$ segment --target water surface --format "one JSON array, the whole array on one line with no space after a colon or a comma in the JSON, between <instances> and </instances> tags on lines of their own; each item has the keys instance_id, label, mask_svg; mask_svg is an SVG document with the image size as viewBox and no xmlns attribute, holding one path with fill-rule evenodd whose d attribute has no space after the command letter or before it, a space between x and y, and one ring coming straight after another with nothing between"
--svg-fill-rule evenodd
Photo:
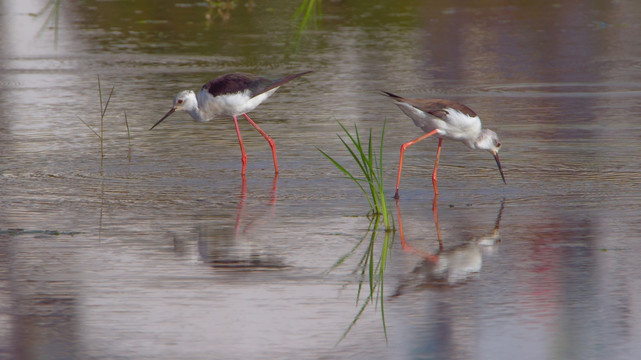
<instances>
[{"instance_id":1,"label":"water surface","mask_svg":"<svg viewBox=\"0 0 641 360\"><path fill-rule=\"evenodd\" d=\"M296 51L295 1L240 2L229 12L189 3L139 1L62 3L35 0L3 2L0 18L0 215L0 353L3 358L48 359L179 358L202 359L268 358L513 359L627 359L639 352L641 293L638 262L641 204L640 144L640 5L626 1L592 4L576 1L541 5L521 0L505 6L484 2L322 2L322 18L303 34ZM387 122L384 152L385 179L396 227L380 300L368 306L350 332L339 342L363 303L357 302L359 261L366 247L353 248L368 234L367 201L317 150L317 146L349 165L336 121L378 134ZM150 132L148 128L166 112L179 89L196 89L216 75L237 70L274 76L310 69L314 72L284 86L251 115L276 142L281 172L275 179L269 146L248 124L240 122L249 159L246 182L240 177L240 156L232 121L226 118L201 125L178 113ZM507 185L503 185L491 156L445 140L440 165L436 218L430 177L437 141L427 140L407 150L398 205L392 199L400 145L422 134L379 90L412 97L444 97L466 102L500 138ZM78 118L99 129L98 75L104 98L115 87L104 121L104 160L96 136ZM380 301L384 301L387 338L383 329ZM127 138L125 111L132 135Z\"/></svg>"}]
</instances>

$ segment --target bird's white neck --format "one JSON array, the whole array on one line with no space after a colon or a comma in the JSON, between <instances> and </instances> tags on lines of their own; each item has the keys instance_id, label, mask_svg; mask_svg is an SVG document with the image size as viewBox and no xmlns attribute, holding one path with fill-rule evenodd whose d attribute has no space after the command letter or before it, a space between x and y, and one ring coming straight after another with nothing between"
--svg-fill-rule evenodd
<instances>
[{"instance_id":1,"label":"bird's white neck","mask_svg":"<svg viewBox=\"0 0 641 360\"><path fill-rule=\"evenodd\" d=\"M199 106L197 106L186 110L193 119L198 122L206 122L210 120L202 110Z\"/></svg>"},{"instance_id":2,"label":"bird's white neck","mask_svg":"<svg viewBox=\"0 0 641 360\"><path fill-rule=\"evenodd\" d=\"M198 98L193 91L185 90L178 94L175 101L175 104L179 104L178 110L184 111L188 113L195 121L200 122L206 122L212 119L211 118L203 108L201 103Z\"/></svg>"}]
</instances>

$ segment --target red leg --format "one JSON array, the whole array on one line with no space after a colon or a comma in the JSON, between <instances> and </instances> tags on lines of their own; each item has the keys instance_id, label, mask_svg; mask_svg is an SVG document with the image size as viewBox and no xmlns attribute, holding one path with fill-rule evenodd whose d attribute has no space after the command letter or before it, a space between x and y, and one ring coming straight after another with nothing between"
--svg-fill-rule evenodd
<instances>
[{"instance_id":1,"label":"red leg","mask_svg":"<svg viewBox=\"0 0 641 360\"><path fill-rule=\"evenodd\" d=\"M242 170L241 175L244 177L246 171L247 157L244 148L244 144L243 144L241 135L238 123L237 118L236 116L233 116L234 121L241 151L242 155Z\"/></svg>"},{"instance_id":2,"label":"red leg","mask_svg":"<svg viewBox=\"0 0 641 360\"><path fill-rule=\"evenodd\" d=\"M273 205L276 203L277 197L277 189L278 173L276 173L273 180L271 192L271 199L270 204Z\"/></svg>"},{"instance_id":3,"label":"red leg","mask_svg":"<svg viewBox=\"0 0 641 360\"><path fill-rule=\"evenodd\" d=\"M270 146L272 151L274 166L276 175L279 172L277 160L276 150L274 141L250 118L247 114L242 114L258 132L266 139Z\"/></svg>"},{"instance_id":4,"label":"red leg","mask_svg":"<svg viewBox=\"0 0 641 360\"><path fill-rule=\"evenodd\" d=\"M398 199L399 197L399 193L398 195L400 184L401 174L402 168L403 158L405 150L410 146L424 139L437 133L437 129L427 133L420 137L409 142L405 143L401 146L398 172L397 179L396 189L395 193L394 198Z\"/></svg>"},{"instance_id":5,"label":"red leg","mask_svg":"<svg viewBox=\"0 0 641 360\"><path fill-rule=\"evenodd\" d=\"M436 157L435 164L432 176L433 185L434 189L435 195L438 195L437 180L437 176L439 160L441 149L442 142L442 138L439 138L439 140Z\"/></svg>"}]
</instances>

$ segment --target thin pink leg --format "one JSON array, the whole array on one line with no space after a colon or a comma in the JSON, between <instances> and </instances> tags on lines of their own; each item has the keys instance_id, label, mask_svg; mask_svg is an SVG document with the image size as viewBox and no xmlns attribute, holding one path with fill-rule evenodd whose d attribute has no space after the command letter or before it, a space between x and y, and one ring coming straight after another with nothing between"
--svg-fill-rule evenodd
<instances>
[{"instance_id":1,"label":"thin pink leg","mask_svg":"<svg viewBox=\"0 0 641 360\"><path fill-rule=\"evenodd\" d=\"M435 195L438 195L437 180L437 176L439 160L441 149L442 142L443 138L439 138L439 142L438 144L436 157L435 164L432 176L433 185L435 193Z\"/></svg>"},{"instance_id":2,"label":"thin pink leg","mask_svg":"<svg viewBox=\"0 0 641 360\"><path fill-rule=\"evenodd\" d=\"M276 173L273 180L271 192L271 199L270 204L273 205L276 203L277 199L277 189L278 173Z\"/></svg>"},{"instance_id":3,"label":"thin pink leg","mask_svg":"<svg viewBox=\"0 0 641 360\"><path fill-rule=\"evenodd\" d=\"M399 199L399 191L401 175L403 160L404 153L407 148L412 145L424 139L437 133L437 130L434 130L420 137L409 142L405 143L401 146L399 164L397 179L396 189L395 193L394 198Z\"/></svg>"},{"instance_id":4,"label":"thin pink leg","mask_svg":"<svg viewBox=\"0 0 641 360\"><path fill-rule=\"evenodd\" d=\"M273 140L250 118L247 114L242 114L258 132L266 139L270 146L272 151L275 172L277 175L279 171L278 167L276 151L275 144Z\"/></svg>"},{"instance_id":5,"label":"thin pink leg","mask_svg":"<svg viewBox=\"0 0 641 360\"><path fill-rule=\"evenodd\" d=\"M246 170L247 158L244 147L238 123L237 118L236 116L233 116L234 121L241 151L242 155L242 170L241 175L244 177Z\"/></svg>"}]
</instances>

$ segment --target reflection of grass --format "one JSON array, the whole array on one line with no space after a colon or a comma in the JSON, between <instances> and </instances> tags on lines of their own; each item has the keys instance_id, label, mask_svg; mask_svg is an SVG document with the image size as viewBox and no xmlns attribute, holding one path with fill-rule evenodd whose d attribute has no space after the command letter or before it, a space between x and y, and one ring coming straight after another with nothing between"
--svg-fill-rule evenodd
<instances>
[{"instance_id":1,"label":"reflection of grass","mask_svg":"<svg viewBox=\"0 0 641 360\"><path fill-rule=\"evenodd\" d=\"M127 132L128 147L127 156L128 161L131 162L131 154L132 150L131 143L131 135L126 111L124 111L124 116L125 124Z\"/></svg>"},{"instance_id":2,"label":"reflection of grass","mask_svg":"<svg viewBox=\"0 0 641 360\"><path fill-rule=\"evenodd\" d=\"M297 53L300 47L303 32L311 25L317 26L316 20L321 16L321 0L302 0L293 18L294 22L298 24L293 44L295 53Z\"/></svg>"},{"instance_id":3,"label":"reflection of grass","mask_svg":"<svg viewBox=\"0 0 641 360\"><path fill-rule=\"evenodd\" d=\"M58 31L59 27L58 25L59 21L60 9L61 0L49 0L41 10L37 13L33 14L28 14L37 18L49 11L49 13L45 21L38 32L39 37L49 25L53 22L54 36L54 45L57 45L58 39Z\"/></svg>"},{"instance_id":4,"label":"reflection of grass","mask_svg":"<svg viewBox=\"0 0 641 360\"><path fill-rule=\"evenodd\" d=\"M325 156L342 172L349 178L354 181L366 197L370 206L372 215L385 223L385 230L390 231L393 227L391 213L388 212L383 183L383 168L382 163L383 147L383 143L385 131L385 125L384 123L381 135L378 157L374 152L372 134L372 132L370 128L367 144L367 149L365 149L356 126L354 126L355 132L354 137L339 121L339 124L351 142L351 146L339 135L340 139L359 167L361 171L362 177L358 177L349 171L328 154L319 149L320 152Z\"/></svg>"},{"instance_id":5,"label":"reflection of grass","mask_svg":"<svg viewBox=\"0 0 641 360\"><path fill-rule=\"evenodd\" d=\"M358 289L356 297L356 305L360 303L363 286L365 279L369 279L369 292L362 303L359 310L350 324L339 340L340 343L348 334L355 325L367 307L372 303L380 305L382 324L385 337L387 340L387 332L385 319L384 298L384 275L388 254L391 248L393 241L392 232L386 231L378 259L377 261L376 241L378 232L378 228L381 222L379 216L375 216L370 219L369 227L367 232L351 251L339 259L332 267L330 271L343 264L346 259L353 255L369 236L369 243L354 272L360 274L359 278Z\"/></svg>"},{"instance_id":6,"label":"reflection of grass","mask_svg":"<svg viewBox=\"0 0 641 360\"><path fill-rule=\"evenodd\" d=\"M101 159L100 168L102 173L102 171L104 156L104 117L111 98L114 91L115 85L111 90L106 102L105 102L103 107L103 99L101 87L100 77L98 75L98 88L100 109L100 126L99 133L92 128L89 124L79 117L80 121L88 128L99 138L100 142L100 147Z\"/></svg>"},{"instance_id":7,"label":"reflection of grass","mask_svg":"<svg viewBox=\"0 0 641 360\"><path fill-rule=\"evenodd\" d=\"M314 26L316 25L316 21L320 15L320 8L321 0L302 0L301 4L297 10L294 16L295 21L300 21L298 28L299 33L303 31L307 28L311 21Z\"/></svg>"},{"instance_id":8,"label":"reflection of grass","mask_svg":"<svg viewBox=\"0 0 641 360\"><path fill-rule=\"evenodd\" d=\"M69 235L73 236L82 233L75 231L70 231L64 232L66 231L52 230L28 230L20 228L0 229L0 235L16 236L25 234L48 235L56 236L63 235Z\"/></svg>"}]
</instances>

